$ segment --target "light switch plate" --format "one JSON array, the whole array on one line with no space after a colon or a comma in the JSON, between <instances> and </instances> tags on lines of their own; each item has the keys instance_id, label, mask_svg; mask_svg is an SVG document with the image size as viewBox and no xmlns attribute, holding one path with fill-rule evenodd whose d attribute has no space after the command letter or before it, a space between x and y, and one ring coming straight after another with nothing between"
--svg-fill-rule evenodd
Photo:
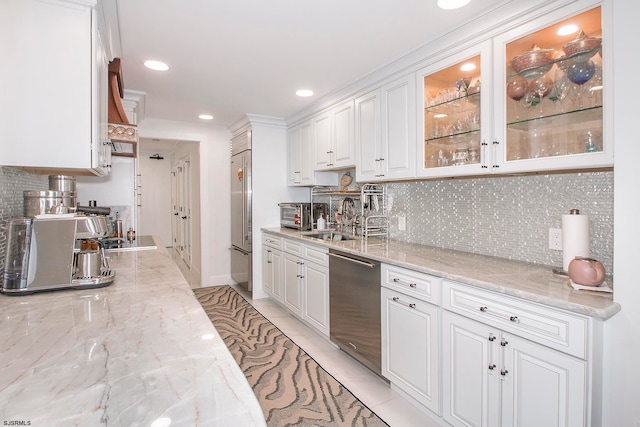
<instances>
[{"instance_id":1,"label":"light switch plate","mask_svg":"<svg viewBox=\"0 0 640 427\"><path fill-rule=\"evenodd\" d=\"M398 230L401 231L405 231L406 229L406 218L403 216L399 216L398 219Z\"/></svg>"}]
</instances>

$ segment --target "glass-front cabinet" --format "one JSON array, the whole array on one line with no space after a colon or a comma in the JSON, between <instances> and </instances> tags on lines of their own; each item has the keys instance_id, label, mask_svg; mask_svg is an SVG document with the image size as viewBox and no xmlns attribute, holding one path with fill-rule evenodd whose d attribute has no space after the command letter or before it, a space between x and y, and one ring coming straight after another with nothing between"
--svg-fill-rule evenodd
<instances>
[{"instance_id":1,"label":"glass-front cabinet","mask_svg":"<svg viewBox=\"0 0 640 427\"><path fill-rule=\"evenodd\" d=\"M602 76L607 72L606 56L603 52L602 15L601 6L587 10L569 14L550 25L542 21L535 21L525 26L526 36L521 28L506 33L495 39L494 50L497 63L502 63L501 68L495 70L496 102L494 111L501 126L496 126L493 172L519 172L613 166L612 144L606 144L604 110L606 87Z\"/></svg>"},{"instance_id":2,"label":"glass-front cabinet","mask_svg":"<svg viewBox=\"0 0 640 427\"><path fill-rule=\"evenodd\" d=\"M417 75L417 86L423 88L419 119L422 138L417 171L418 177L431 177L451 175L472 175L482 173L488 168L487 164L490 154L487 141L491 138L490 114L483 114L490 109L490 105L485 105L490 97L490 85L486 85L482 75L490 69L490 42L475 48L450 56L445 60L420 70Z\"/></svg>"},{"instance_id":3,"label":"glass-front cabinet","mask_svg":"<svg viewBox=\"0 0 640 427\"><path fill-rule=\"evenodd\" d=\"M418 87L423 89L419 100L421 140L417 171L417 177L434 177L600 168L613 166L613 144L606 127L611 113L606 111L608 93L605 82L610 66L603 48L606 43L602 29L602 8L597 3L579 2L514 27L486 42L460 52L445 55L417 73Z\"/></svg>"}]
</instances>

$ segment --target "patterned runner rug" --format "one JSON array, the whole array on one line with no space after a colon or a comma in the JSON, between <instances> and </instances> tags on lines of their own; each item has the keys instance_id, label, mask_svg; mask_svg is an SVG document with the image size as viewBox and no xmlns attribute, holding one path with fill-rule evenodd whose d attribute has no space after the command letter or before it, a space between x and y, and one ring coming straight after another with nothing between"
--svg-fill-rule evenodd
<instances>
[{"instance_id":1,"label":"patterned runner rug","mask_svg":"<svg viewBox=\"0 0 640 427\"><path fill-rule=\"evenodd\" d=\"M229 286L220 286L193 290L196 296L247 378L262 407L268 426L278 427L289 426L387 426L382 420L270 322Z\"/></svg>"}]
</instances>

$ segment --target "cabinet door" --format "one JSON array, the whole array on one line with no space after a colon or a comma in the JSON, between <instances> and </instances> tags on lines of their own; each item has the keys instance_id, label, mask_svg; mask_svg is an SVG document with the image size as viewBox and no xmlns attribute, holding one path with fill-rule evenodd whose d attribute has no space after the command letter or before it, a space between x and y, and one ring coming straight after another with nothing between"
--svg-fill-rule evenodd
<instances>
[{"instance_id":1,"label":"cabinet door","mask_svg":"<svg viewBox=\"0 0 640 427\"><path fill-rule=\"evenodd\" d=\"M94 39L95 47L94 88L95 92L94 96L97 101L94 107L95 111L93 119L92 134L92 156L91 163L97 174L102 175L108 174L111 168L111 146L108 141L108 68L109 62L106 51L103 38L99 32ZM96 17L94 13L93 21L95 26Z\"/></svg>"},{"instance_id":2,"label":"cabinet door","mask_svg":"<svg viewBox=\"0 0 640 427\"><path fill-rule=\"evenodd\" d=\"M396 179L411 178L415 176L416 126L415 99L416 99L414 74L393 82L381 88L381 152L379 156L380 169L379 174L382 179Z\"/></svg>"},{"instance_id":3,"label":"cabinet door","mask_svg":"<svg viewBox=\"0 0 640 427\"><path fill-rule=\"evenodd\" d=\"M546 170L577 169L588 167L607 167L613 165L613 140L610 130L611 113L607 108L610 95L605 78L612 69L610 52L597 45L611 46L602 30L602 15L600 6L584 11L584 4L573 4L515 28L495 38L494 49L496 68L494 73L495 83L495 113L496 127L494 151L496 173ZM572 51L571 42L578 38L578 32L563 36L557 34L557 30L570 23L587 34L581 48ZM534 63L530 59L534 54L536 58ZM531 49L535 44L537 51Z\"/></svg>"},{"instance_id":4,"label":"cabinet door","mask_svg":"<svg viewBox=\"0 0 640 427\"><path fill-rule=\"evenodd\" d=\"M305 261L303 271L305 287L304 319L315 327L319 331L329 337L329 268L312 262Z\"/></svg>"},{"instance_id":5,"label":"cabinet door","mask_svg":"<svg viewBox=\"0 0 640 427\"><path fill-rule=\"evenodd\" d=\"M356 149L356 180L360 182L365 181L377 181L381 179L380 174L381 133L380 116L380 90L378 89L360 97L355 100L355 127Z\"/></svg>"},{"instance_id":6,"label":"cabinet door","mask_svg":"<svg viewBox=\"0 0 640 427\"><path fill-rule=\"evenodd\" d=\"M313 145L315 152L313 167L314 170L323 170L328 169L334 166L333 161L332 121L332 116L330 111L327 111L316 116L312 119L314 132Z\"/></svg>"},{"instance_id":7,"label":"cabinet door","mask_svg":"<svg viewBox=\"0 0 640 427\"><path fill-rule=\"evenodd\" d=\"M342 168L347 167L355 166L355 150L354 127L354 102L351 100L337 106L333 110L333 162L334 166Z\"/></svg>"},{"instance_id":8,"label":"cabinet door","mask_svg":"<svg viewBox=\"0 0 640 427\"><path fill-rule=\"evenodd\" d=\"M313 184L314 145L313 122L314 121L310 120L300 125L299 130L299 136L300 155L301 161L300 165L301 177L301 184L307 186Z\"/></svg>"},{"instance_id":9,"label":"cabinet door","mask_svg":"<svg viewBox=\"0 0 640 427\"><path fill-rule=\"evenodd\" d=\"M2 43L2 58L4 66L0 68L0 80L4 82L0 104L0 127L2 134L0 141L0 164L19 166L88 169L92 168L91 157L93 100L92 91L93 57L92 8L64 2L47 2L31 0L3 0L0 4L0 39Z\"/></svg>"},{"instance_id":10,"label":"cabinet door","mask_svg":"<svg viewBox=\"0 0 640 427\"><path fill-rule=\"evenodd\" d=\"M297 316L302 318L303 300L303 281L302 266L303 264L301 258L287 253L283 253L284 290L284 296L283 300L286 307Z\"/></svg>"},{"instance_id":11,"label":"cabinet door","mask_svg":"<svg viewBox=\"0 0 640 427\"><path fill-rule=\"evenodd\" d=\"M400 388L435 413L440 415L439 348L438 307L432 305L382 287L382 374L396 386Z\"/></svg>"},{"instance_id":12,"label":"cabinet door","mask_svg":"<svg viewBox=\"0 0 640 427\"><path fill-rule=\"evenodd\" d=\"M295 126L287 130L287 183L289 186L302 185L302 151L299 136L299 127Z\"/></svg>"},{"instance_id":13,"label":"cabinet door","mask_svg":"<svg viewBox=\"0 0 640 427\"><path fill-rule=\"evenodd\" d=\"M263 288L269 295L273 295L273 266L271 257L273 249L269 248L263 248L262 253L262 261L263 283Z\"/></svg>"},{"instance_id":14,"label":"cabinet door","mask_svg":"<svg viewBox=\"0 0 640 427\"><path fill-rule=\"evenodd\" d=\"M442 322L443 368L443 418L454 426L492 427L499 425L500 368L499 331L488 326L443 310Z\"/></svg>"},{"instance_id":15,"label":"cabinet door","mask_svg":"<svg viewBox=\"0 0 640 427\"><path fill-rule=\"evenodd\" d=\"M272 286L272 294L277 301L281 302L283 298L283 275L282 271L283 265L283 259L282 252L278 250L271 249L271 258L272 280L271 278Z\"/></svg>"},{"instance_id":16,"label":"cabinet door","mask_svg":"<svg viewBox=\"0 0 640 427\"><path fill-rule=\"evenodd\" d=\"M419 131L416 175L421 177L476 175L490 172L492 127L491 122L491 81L485 77L491 74L491 42L487 41L471 48L446 57L418 71L416 80L419 88L418 105L418 127Z\"/></svg>"},{"instance_id":17,"label":"cabinet door","mask_svg":"<svg viewBox=\"0 0 640 427\"><path fill-rule=\"evenodd\" d=\"M507 372L502 383L502 426L527 427L579 427L585 425L586 401L586 362L515 336L503 334L503 339L507 343L504 347L504 368Z\"/></svg>"}]
</instances>

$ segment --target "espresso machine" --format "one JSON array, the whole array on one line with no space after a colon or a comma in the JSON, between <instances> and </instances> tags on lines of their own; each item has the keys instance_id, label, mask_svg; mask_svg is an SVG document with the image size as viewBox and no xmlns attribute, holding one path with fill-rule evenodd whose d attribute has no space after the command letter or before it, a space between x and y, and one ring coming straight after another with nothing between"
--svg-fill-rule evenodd
<instances>
[{"instance_id":1,"label":"espresso machine","mask_svg":"<svg viewBox=\"0 0 640 427\"><path fill-rule=\"evenodd\" d=\"M41 291L72 288L77 289L102 287L111 284L115 278L115 272L111 270L100 240L108 235L109 229L106 216L100 215L89 216L74 213L61 215L39 215L29 218L15 218L7 221L7 242L5 264L1 291L8 295L23 295Z\"/></svg>"}]
</instances>

